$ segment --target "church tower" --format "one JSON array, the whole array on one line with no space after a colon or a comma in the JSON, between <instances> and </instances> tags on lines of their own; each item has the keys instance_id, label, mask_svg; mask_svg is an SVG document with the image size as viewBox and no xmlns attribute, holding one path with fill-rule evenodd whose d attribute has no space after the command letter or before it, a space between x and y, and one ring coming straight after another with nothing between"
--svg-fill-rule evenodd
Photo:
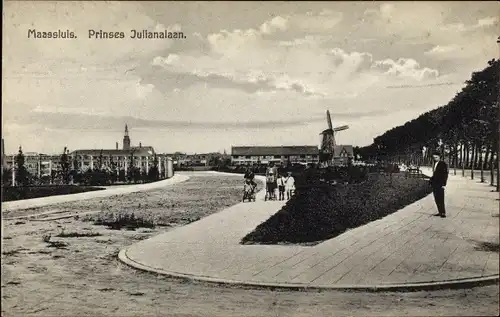
<instances>
[{"instance_id":1,"label":"church tower","mask_svg":"<svg viewBox=\"0 0 500 317\"><path fill-rule=\"evenodd\" d=\"M125 134L123 140L123 150L130 150L130 140L128 132L128 127L126 123L125 128Z\"/></svg>"}]
</instances>

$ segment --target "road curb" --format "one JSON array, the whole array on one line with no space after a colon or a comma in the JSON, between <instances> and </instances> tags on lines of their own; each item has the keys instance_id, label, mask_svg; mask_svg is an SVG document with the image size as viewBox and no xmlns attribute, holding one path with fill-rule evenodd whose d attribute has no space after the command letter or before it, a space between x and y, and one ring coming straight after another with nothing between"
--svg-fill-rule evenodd
<instances>
[{"instance_id":1,"label":"road curb","mask_svg":"<svg viewBox=\"0 0 500 317\"><path fill-rule=\"evenodd\" d=\"M460 289L499 284L499 274L489 276L429 282L394 284L368 285L316 285L280 283L271 283L231 280L173 272L147 266L140 263L129 258L126 253L128 248L120 249L118 259L129 266L142 271L163 275L174 278L204 282L214 284L230 286L242 286L251 288L266 289L277 289L295 291L308 291L331 290L356 292L407 292L426 291L448 289Z\"/></svg>"}]
</instances>

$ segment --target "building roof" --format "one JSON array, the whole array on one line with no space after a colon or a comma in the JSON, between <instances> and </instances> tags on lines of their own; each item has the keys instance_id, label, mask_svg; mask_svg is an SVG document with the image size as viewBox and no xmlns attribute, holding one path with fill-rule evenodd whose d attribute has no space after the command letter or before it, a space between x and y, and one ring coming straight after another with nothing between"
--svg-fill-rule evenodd
<instances>
[{"instance_id":1,"label":"building roof","mask_svg":"<svg viewBox=\"0 0 500 317\"><path fill-rule=\"evenodd\" d=\"M130 148L133 149L137 151L138 150L143 150L150 151L154 153L155 153L154 148L151 146L144 146L138 147L140 146L135 146Z\"/></svg>"},{"instance_id":2,"label":"building roof","mask_svg":"<svg viewBox=\"0 0 500 317\"><path fill-rule=\"evenodd\" d=\"M231 155L236 155L243 156L254 155L258 156L263 155L315 155L319 154L319 150L317 146L233 146L231 149Z\"/></svg>"},{"instance_id":3,"label":"building roof","mask_svg":"<svg viewBox=\"0 0 500 317\"><path fill-rule=\"evenodd\" d=\"M351 145L335 145L334 148L334 156L339 157L342 152L345 148L345 150L349 156L354 156L353 146Z\"/></svg>"},{"instance_id":4,"label":"building roof","mask_svg":"<svg viewBox=\"0 0 500 317\"><path fill-rule=\"evenodd\" d=\"M150 156L155 154L153 147L134 147L129 150L117 149L119 150L113 149L85 149L75 150L70 153L70 155L86 155L99 156L102 150L102 155L107 156L111 155L118 156L129 156L133 153L134 156Z\"/></svg>"}]
</instances>

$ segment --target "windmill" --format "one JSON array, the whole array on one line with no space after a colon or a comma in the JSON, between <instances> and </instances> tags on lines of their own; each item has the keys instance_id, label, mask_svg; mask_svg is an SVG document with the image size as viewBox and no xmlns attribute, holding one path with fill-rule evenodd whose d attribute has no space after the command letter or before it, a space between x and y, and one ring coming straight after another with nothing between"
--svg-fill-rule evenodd
<instances>
[{"instance_id":1,"label":"windmill","mask_svg":"<svg viewBox=\"0 0 500 317\"><path fill-rule=\"evenodd\" d=\"M346 130L350 127L347 125L345 125L333 128L332 122L329 110L325 113L327 114L327 120L328 128L319 134L322 135L322 139L320 151L320 161L329 165L330 165L333 159L335 146L336 146L336 142L335 137L336 133L340 131Z\"/></svg>"}]
</instances>

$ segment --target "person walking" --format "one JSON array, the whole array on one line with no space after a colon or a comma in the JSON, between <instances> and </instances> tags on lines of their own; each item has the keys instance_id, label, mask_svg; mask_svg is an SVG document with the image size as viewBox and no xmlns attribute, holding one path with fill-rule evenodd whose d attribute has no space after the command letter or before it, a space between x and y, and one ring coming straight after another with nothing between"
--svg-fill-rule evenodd
<instances>
[{"instance_id":1,"label":"person walking","mask_svg":"<svg viewBox=\"0 0 500 317\"><path fill-rule=\"evenodd\" d=\"M439 216L442 218L446 218L445 201L445 186L447 185L448 175L448 167L446 163L440 159L440 153L436 152L433 155L434 164L433 167L433 174L429 181L432 187L434 197L438 212L435 216Z\"/></svg>"}]
</instances>

